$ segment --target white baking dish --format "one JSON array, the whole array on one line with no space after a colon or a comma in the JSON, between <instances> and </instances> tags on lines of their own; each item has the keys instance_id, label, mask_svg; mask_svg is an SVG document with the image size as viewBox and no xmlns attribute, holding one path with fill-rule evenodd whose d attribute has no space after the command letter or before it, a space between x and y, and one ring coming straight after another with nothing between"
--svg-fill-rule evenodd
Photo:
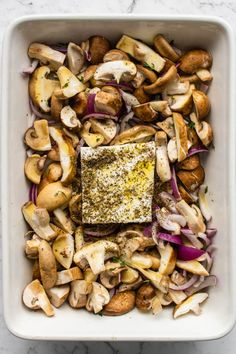
<instances>
[{"instance_id":1,"label":"white baking dish","mask_svg":"<svg viewBox=\"0 0 236 354\"><path fill-rule=\"evenodd\" d=\"M158 341L187 340L200 340L218 338L230 331L235 321L235 273L234 269L235 255L235 118L235 58L233 33L228 24L217 18L184 16L130 16L126 15L86 16L77 15L47 16L24 17L11 24L5 35L3 54L3 65L2 88L3 93L1 125L2 187L3 280L4 306L5 320L10 331L19 337L35 339L72 340L154 340ZM20 74L21 69L28 65L27 50L29 43L35 41L51 43L73 41L78 42L94 34L104 35L114 42L124 33L150 42L154 35L160 32L175 40L176 45L185 48L204 47L212 52L214 60L213 70L214 79L210 92L212 104L211 119L215 135L215 149L206 161L207 183L213 200L214 224L218 229L216 241L218 248L215 259L214 272L219 278L218 286L210 291L209 300L204 304L202 315L198 317L191 315L176 320L172 319L170 311L166 310L157 318L148 314L141 314L137 310L120 317L102 317L93 315L81 310L73 310L66 305L56 311L56 317L48 318L41 312L28 311L21 302L21 292L25 285L31 278L31 266L23 252L25 224L21 214L21 205L28 199L28 188L23 171L25 153L22 137L27 127L26 116L29 112L27 82Z\"/></svg>"}]
</instances>

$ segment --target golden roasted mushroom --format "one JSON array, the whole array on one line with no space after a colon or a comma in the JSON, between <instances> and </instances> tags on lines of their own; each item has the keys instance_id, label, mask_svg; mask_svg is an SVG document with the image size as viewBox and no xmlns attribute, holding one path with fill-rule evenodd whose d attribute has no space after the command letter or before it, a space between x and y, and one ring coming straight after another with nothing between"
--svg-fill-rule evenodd
<instances>
[{"instance_id":1,"label":"golden roasted mushroom","mask_svg":"<svg viewBox=\"0 0 236 354\"><path fill-rule=\"evenodd\" d=\"M95 110L98 112L104 112L112 115L116 115L121 110L122 104L122 99L119 90L114 87L110 86L104 86L97 94L96 93L94 105L95 103Z\"/></svg>"},{"instance_id":2,"label":"golden roasted mushroom","mask_svg":"<svg viewBox=\"0 0 236 354\"><path fill-rule=\"evenodd\" d=\"M53 252L56 259L65 269L69 269L71 266L73 258L74 252L74 239L72 235L68 233L62 233L58 235L58 236L54 241L52 247Z\"/></svg>"},{"instance_id":3,"label":"golden roasted mushroom","mask_svg":"<svg viewBox=\"0 0 236 354\"><path fill-rule=\"evenodd\" d=\"M64 205L68 204L69 200L70 200L72 195L72 191L70 187L66 187L59 181L48 184L44 187L40 192L37 197L37 199L36 203L39 208L44 208L48 210L48 211L52 211Z\"/></svg>"},{"instance_id":4,"label":"golden roasted mushroom","mask_svg":"<svg viewBox=\"0 0 236 354\"><path fill-rule=\"evenodd\" d=\"M30 45L28 50L28 54L30 58L38 59L43 64L48 65L51 69L56 70L61 66L62 66L65 60L65 54L64 54L59 51L55 50L50 47L40 43L35 42Z\"/></svg>"},{"instance_id":5,"label":"golden roasted mushroom","mask_svg":"<svg viewBox=\"0 0 236 354\"><path fill-rule=\"evenodd\" d=\"M194 90L192 94L196 113L197 119L201 120L206 117L209 113L210 109L210 101L207 95L203 92L198 90Z\"/></svg>"},{"instance_id":6,"label":"golden roasted mushroom","mask_svg":"<svg viewBox=\"0 0 236 354\"><path fill-rule=\"evenodd\" d=\"M33 128L29 128L26 132L24 138L25 143L33 150L40 151L47 151L51 149L51 144L49 135L49 131L48 124L47 120L42 119L40 120L35 120Z\"/></svg>"},{"instance_id":7,"label":"golden roasted mushroom","mask_svg":"<svg viewBox=\"0 0 236 354\"><path fill-rule=\"evenodd\" d=\"M176 62L179 58L180 57L179 55L168 42L162 34L158 34L154 39L153 42L155 50L159 52L161 56L165 57L169 59L174 62Z\"/></svg>"},{"instance_id":8,"label":"golden roasted mushroom","mask_svg":"<svg viewBox=\"0 0 236 354\"><path fill-rule=\"evenodd\" d=\"M105 139L103 135L99 133L91 133L90 131L92 124L90 121L86 121L83 125L81 132L81 135L84 140L88 146L94 148L102 144L104 144L103 143Z\"/></svg>"},{"instance_id":9,"label":"golden roasted mushroom","mask_svg":"<svg viewBox=\"0 0 236 354\"><path fill-rule=\"evenodd\" d=\"M207 69L211 67L212 63L212 56L207 51L200 49L196 49L198 50L192 50L187 52L181 57L180 62L179 69L185 73L189 74L193 74L194 73L200 69Z\"/></svg>"},{"instance_id":10,"label":"golden roasted mushroom","mask_svg":"<svg viewBox=\"0 0 236 354\"><path fill-rule=\"evenodd\" d=\"M116 294L112 297L108 304L107 303L103 309L103 314L109 316L117 316L122 315L129 312L134 308L135 304L135 292L131 291L125 291Z\"/></svg>"},{"instance_id":11,"label":"golden roasted mushroom","mask_svg":"<svg viewBox=\"0 0 236 354\"><path fill-rule=\"evenodd\" d=\"M136 116L141 120L147 122L148 122L152 121L156 119L158 115L158 113L152 106L150 102L149 102L135 106L132 107L132 109L135 115Z\"/></svg>"},{"instance_id":12,"label":"golden roasted mushroom","mask_svg":"<svg viewBox=\"0 0 236 354\"><path fill-rule=\"evenodd\" d=\"M89 48L90 62L93 64L98 64L102 62L105 55L109 50L110 48L110 44L108 40L105 37L101 36L93 36L89 38Z\"/></svg>"},{"instance_id":13,"label":"golden roasted mushroom","mask_svg":"<svg viewBox=\"0 0 236 354\"><path fill-rule=\"evenodd\" d=\"M51 247L47 241L43 240L40 243L38 250L39 254L39 264L40 274L43 286L45 289L49 289L53 287L56 283L57 279L57 273L56 260L52 250Z\"/></svg>"},{"instance_id":14,"label":"golden roasted mushroom","mask_svg":"<svg viewBox=\"0 0 236 354\"><path fill-rule=\"evenodd\" d=\"M55 96L60 99L66 99L70 98L83 91L87 88L86 87L69 69L64 66L62 66L57 70L57 74L60 82L60 88L56 89L54 92Z\"/></svg>"},{"instance_id":15,"label":"golden roasted mushroom","mask_svg":"<svg viewBox=\"0 0 236 354\"><path fill-rule=\"evenodd\" d=\"M37 310L41 308L45 313L46 315L50 317L54 315L54 311L52 305L51 305L49 300L43 287L39 281L40 280L36 279L26 286L23 292L23 303L29 308L35 310Z\"/></svg>"},{"instance_id":16,"label":"golden roasted mushroom","mask_svg":"<svg viewBox=\"0 0 236 354\"><path fill-rule=\"evenodd\" d=\"M63 285L59 287L55 287L48 289L46 291L50 301L53 306L57 308L61 307L66 300L67 300L70 290L70 286L68 285Z\"/></svg>"},{"instance_id":17,"label":"golden roasted mushroom","mask_svg":"<svg viewBox=\"0 0 236 354\"><path fill-rule=\"evenodd\" d=\"M103 62L106 62L120 60L129 60L129 56L124 52L121 50L117 49L114 49L110 50L105 54L103 58Z\"/></svg>"},{"instance_id":18,"label":"golden roasted mushroom","mask_svg":"<svg viewBox=\"0 0 236 354\"><path fill-rule=\"evenodd\" d=\"M176 136L176 140L178 155L178 160L179 162L184 160L187 156L188 150L188 145L187 128L183 118L181 114L174 112L173 115L173 120Z\"/></svg>"},{"instance_id":19,"label":"golden roasted mushroom","mask_svg":"<svg viewBox=\"0 0 236 354\"><path fill-rule=\"evenodd\" d=\"M50 183L58 181L61 177L63 172L60 163L55 162L50 164L49 164L42 176L41 182L40 183L38 187L38 193L47 185Z\"/></svg>"},{"instance_id":20,"label":"golden roasted mushroom","mask_svg":"<svg viewBox=\"0 0 236 354\"><path fill-rule=\"evenodd\" d=\"M88 97L87 93L83 92L81 92L79 93L73 97L71 105L71 108L75 111L78 118L79 118L83 117L86 113L87 109Z\"/></svg>"},{"instance_id":21,"label":"golden roasted mushroom","mask_svg":"<svg viewBox=\"0 0 236 354\"><path fill-rule=\"evenodd\" d=\"M138 125L134 127L126 130L115 137L111 143L111 145L117 145L129 143L134 142L145 142L150 140L153 135L155 135L156 131L155 129L149 126L142 125Z\"/></svg>"},{"instance_id":22,"label":"golden roasted mushroom","mask_svg":"<svg viewBox=\"0 0 236 354\"><path fill-rule=\"evenodd\" d=\"M171 173L169 161L167 151L167 138L166 133L162 131L158 131L155 136L156 146L156 171L158 176L162 182L166 182L170 180L171 178Z\"/></svg>"},{"instance_id":23,"label":"golden roasted mushroom","mask_svg":"<svg viewBox=\"0 0 236 354\"><path fill-rule=\"evenodd\" d=\"M138 309L142 311L149 311L151 308L151 302L154 297L155 297L156 293L155 288L150 284L143 284L138 290L136 295L136 299L135 304Z\"/></svg>"},{"instance_id":24,"label":"golden roasted mushroom","mask_svg":"<svg viewBox=\"0 0 236 354\"><path fill-rule=\"evenodd\" d=\"M200 164L199 166L192 170L181 170L177 172L177 176L182 183L187 189L188 190L193 192L202 184L203 184L205 177L205 173L203 168Z\"/></svg>"},{"instance_id":25,"label":"golden roasted mushroom","mask_svg":"<svg viewBox=\"0 0 236 354\"><path fill-rule=\"evenodd\" d=\"M42 156L41 156L37 154L33 154L26 159L24 169L25 174L28 179L35 184L39 184L40 182L43 171L43 170L47 156L46 155Z\"/></svg>"}]
</instances>

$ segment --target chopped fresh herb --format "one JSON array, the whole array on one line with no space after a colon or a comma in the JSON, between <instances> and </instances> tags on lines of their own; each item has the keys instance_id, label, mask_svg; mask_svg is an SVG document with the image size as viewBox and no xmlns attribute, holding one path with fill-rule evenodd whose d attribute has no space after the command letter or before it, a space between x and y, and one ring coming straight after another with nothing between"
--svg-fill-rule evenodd
<instances>
[{"instance_id":1,"label":"chopped fresh herb","mask_svg":"<svg viewBox=\"0 0 236 354\"><path fill-rule=\"evenodd\" d=\"M97 313L97 315L102 316L103 316L103 314L102 309L101 311Z\"/></svg>"},{"instance_id":2,"label":"chopped fresh herb","mask_svg":"<svg viewBox=\"0 0 236 354\"><path fill-rule=\"evenodd\" d=\"M195 123L193 121L189 121L188 124L188 125L190 129L194 129L195 127Z\"/></svg>"},{"instance_id":3,"label":"chopped fresh herb","mask_svg":"<svg viewBox=\"0 0 236 354\"><path fill-rule=\"evenodd\" d=\"M211 146L213 150L215 150L215 146L213 142L212 142Z\"/></svg>"},{"instance_id":4,"label":"chopped fresh herb","mask_svg":"<svg viewBox=\"0 0 236 354\"><path fill-rule=\"evenodd\" d=\"M119 264L123 267L127 265L126 262L116 257L112 257L112 262L117 263L121 263Z\"/></svg>"},{"instance_id":5,"label":"chopped fresh herb","mask_svg":"<svg viewBox=\"0 0 236 354\"><path fill-rule=\"evenodd\" d=\"M70 82L66 82L63 86L62 88L64 89L64 88L68 87L69 83Z\"/></svg>"},{"instance_id":6,"label":"chopped fresh herb","mask_svg":"<svg viewBox=\"0 0 236 354\"><path fill-rule=\"evenodd\" d=\"M61 193L66 199L66 194L64 192L60 191L59 191L55 193L55 197L58 197Z\"/></svg>"},{"instance_id":7,"label":"chopped fresh herb","mask_svg":"<svg viewBox=\"0 0 236 354\"><path fill-rule=\"evenodd\" d=\"M208 186L206 186L205 189L205 195L208 191Z\"/></svg>"},{"instance_id":8,"label":"chopped fresh herb","mask_svg":"<svg viewBox=\"0 0 236 354\"><path fill-rule=\"evenodd\" d=\"M82 83L84 83L84 77L80 76L82 77L78 77L79 81Z\"/></svg>"},{"instance_id":9,"label":"chopped fresh herb","mask_svg":"<svg viewBox=\"0 0 236 354\"><path fill-rule=\"evenodd\" d=\"M155 68L153 63L149 64L146 62L144 62L143 66L151 70L155 70L153 69Z\"/></svg>"},{"instance_id":10,"label":"chopped fresh herb","mask_svg":"<svg viewBox=\"0 0 236 354\"><path fill-rule=\"evenodd\" d=\"M142 282L144 283L150 283L150 280L147 279Z\"/></svg>"}]
</instances>

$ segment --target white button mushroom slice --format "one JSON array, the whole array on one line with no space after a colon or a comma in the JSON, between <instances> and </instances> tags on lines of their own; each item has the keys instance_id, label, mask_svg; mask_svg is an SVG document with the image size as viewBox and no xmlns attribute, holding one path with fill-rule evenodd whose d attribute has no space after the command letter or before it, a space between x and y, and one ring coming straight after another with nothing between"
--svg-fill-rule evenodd
<instances>
[{"instance_id":1,"label":"white button mushroom slice","mask_svg":"<svg viewBox=\"0 0 236 354\"><path fill-rule=\"evenodd\" d=\"M202 121L200 122L197 118L195 113L194 112L190 114L190 118L193 123L194 123L194 127L198 136L204 145L207 146L212 142L213 138L213 133L211 125L207 122L206 121Z\"/></svg>"},{"instance_id":2,"label":"white button mushroom slice","mask_svg":"<svg viewBox=\"0 0 236 354\"><path fill-rule=\"evenodd\" d=\"M159 34L154 38L153 43L154 47L162 56L167 58L172 61L175 62L178 60L180 56L175 50L168 42L165 37L161 34Z\"/></svg>"},{"instance_id":3,"label":"white button mushroom slice","mask_svg":"<svg viewBox=\"0 0 236 354\"><path fill-rule=\"evenodd\" d=\"M195 88L196 87L192 84L191 84L189 89L185 94L181 95L171 95L167 97L169 97L170 105L171 110L174 111L182 113L186 115L190 113L192 108L192 93Z\"/></svg>"},{"instance_id":4,"label":"white button mushroom slice","mask_svg":"<svg viewBox=\"0 0 236 354\"><path fill-rule=\"evenodd\" d=\"M147 269L152 267L153 262L151 257L147 254L141 254L137 252L135 252L131 257L129 260L127 260L130 266L134 266L141 267L143 269Z\"/></svg>"},{"instance_id":5,"label":"white button mushroom slice","mask_svg":"<svg viewBox=\"0 0 236 354\"><path fill-rule=\"evenodd\" d=\"M82 227L81 225L77 227L75 231L75 251L77 252L83 247L85 242L84 239L84 234L83 225Z\"/></svg>"},{"instance_id":6,"label":"white button mushroom slice","mask_svg":"<svg viewBox=\"0 0 236 354\"><path fill-rule=\"evenodd\" d=\"M57 273L57 279L56 286L66 284L71 282L75 280L83 279L83 275L81 271L78 267L74 267L72 268L58 272Z\"/></svg>"},{"instance_id":7,"label":"white button mushroom slice","mask_svg":"<svg viewBox=\"0 0 236 354\"><path fill-rule=\"evenodd\" d=\"M67 54L68 66L71 72L75 75L79 74L85 62L85 57L84 52L81 48L81 47L72 42L70 42L67 49Z\"/></svg>"},{"instance_id":8,"label":"white button mushroom slice","mask_svg":"<svg viewBox=\"0 0 236 354\"><path fill-rule=\"evenodd\" d=\"M48 210L48 211L52 211L62 206L63 205L67 205L70 199L72 194L72 190L71 187L66 187L59 181L51 183L50 183L45 186L40 192L37 197L36 204L39 208L44 208Z\"/></svg>"},{"instance_id":9,"label":"white button mushroom slice","mask_svg":"<svg viewBox=\"0 0 236 354\"><path fill-rule=\"evenodd\" d=\"M211 209L210 211L207 195L208 191L208 187L205 185L201 185L199 189L198 196L199 203L200 209L202 213L203 217L204 215L205 220L209 222L211 220L212 216Z\"/></svg>"},{"instance_id":10,"label":"white button mushroom slice","mask_svg":"<svg viewBox=\"0 0 236 354\"><path fill-rule=\"evenodd\" d=\"M201 311L199 304L206 300L208 297L208 293L199 293L195 294L186 299L185 301L180 304L176 306L173 312L173 317L176 318L180 317L180 316L185 314L191 311L198 315L202 312Z\"/></svg>"},{"instance_id":11,"label":"white button mushroom slice","mask_svg":"<svg viewBox=\"0 0 236 354\"><path fill-rule=\"evenodd\" d=\"M198 76L200 80L204 82L207 81L207 82L212 80L213 78L213 77L209 70L205 69L201 69L196 71L196 75Z\"/></svg>"},{"instance_id":12,"label":"white button mushroom slice","mask_svg":"<svg viewBox=\"0 0 236 354\"><path fill-rule=\"evenodd\" d=\"M90 130L92 124L90 121L86 121L83 125L81 132L81 135L84 140L88 146L94 148L104 143L104 138L102 134L98 133L91 133Z\"/></svg>"},{"instance_id":13,"label":"white button mushroom slice","mask_svg":"<svg viewBox=\"0 0 236 354\"><path fill-rule=\"evenodd\" d=\"M156 123L158 127L162 129L168 136L168 137L173 138L175 137L175 133L173 119L172 117L169 117L167 118L161 122L158 122Z\"/></svg>"},{"instance_id":14,"label":"white button mushroom slice","mask_svg":"<svg viewBox=\"0 0 236 354\"><path fill-rule=\"evenodd\" d=\"M37 68L32 75L29 81L29 92L30 98L31 98L34 105L38 107L44 112L50 112L49 100L52 96L54 90L59 88L59 81L55 80L48 79L47 76L49 75L50 71L49 67L45 66L44 66Z\"/></svg>"},{"instance_id":15,"label":"white button mushroom slice","mask_svg":"<svg viewBox=\"0 0 236 354\"><path fill-rule=\"evenodd\" d=\"M43 286L45 289L49 289L53 287L56 283L57 279L57 275L56 260L50 245L49 244L46 240L42 240L40 243L38 250L39 254L39 266L40 274Z\"/></svg>"},{"instance_id":16,"label":"white button mushroom slice","mask_svg":"<svg viewBox=\"0 0 236 354\"><path fill-rule=\"evenodd\" d=\"M161 113L163 117L168 117L172 115L172 112L167 101L151 101L149 102L152 108L156 111Z\"/></svg>"},{"instance_id":17,"label":"white button mushroom slice","mask_svg":"<svg viewBox=\"0 0 236 354\"><path fill-rule=\"evenodd\" d=\"M86 245L80 250L74 254L74 260L75 264L79 264L85 258L88 262L90 267L94 274L98 274L105 270L105 267L104 263L105 259L105 254L108 252L112 252L119 253L119 248L117 244L116 243L109 241L101 240L92 244Z\"/></svg>"},{"instance_id":18,"label":"white button mushroom slice","mask_svg":"<svg viewBox=\"0 0 236 354\"><path fill-rule=\"evenodd\" d=\"M51 149L51 144L49 135L49 131L48 124L47 120L42 119L40 120L36 120L34 123L33 127L28 129L25 134L24 139L25 143L33 150L40 151L47 151Z\"/></svg>"},{"instance_id":19,"label":"white button mushroom slice","mask_svg":"<svg viewBox=\"0 0 236 354\"><path fill-rule=\"evenodd\" d=\"M76 308L76 309L85 307L87 302L88 294L90 294L92 290L92 283L90 283L85 280L76 280L71 282L71 287L70 294L68 300L69 303L72 308Z\"/></svg>"},{"instance_id":20,"label":"white button mushroom slice","mask_svg":"<svg viewBox=\"0 0 236 354\"><path fill-rule=\"evenodd\" d=\"M146 78L144 74L145 73L143 73L138 70L137 71L137 72L134 78L131 82L132 86L135 88L140 88L143 83L144 82Z\"/></svg>"},{"instance_id":21,"label":"white button mushroom slice","mask_svg":"<svg viewBox=\"0 0 236 354\"><path fill-rule=\"evenodd\" d=\"M172 302L172 300L168 294L169 293L164 293L158 290L157 289L156 295L160 301L161 305L166 306L170 305Z\"/></svg>"},{"instance_id":22,"label":"white button mushroom slice","mask_svg":"<svg viewBox=\"0 0 236 354\"><path fill-rule=\"evenodd\" d=\"M151 306L152 314L155 315L159 315L163 310L162 305L160 300L156 295L151 301Z\"/></svg>"},{"instance_id":23,"label":"white button mushroom slice","mask_svg":"<svg viewBox=\"0 0 236 354\"><path fill-rule=\"evenodd\" d=\"M166 85L165 90L167 95L181 95L185 94L189 91L190 87L190 85L189 81L187 81L183 82L179 81L179 77L177 80L173 81Z\"/></svg>"},{"instance_id":24,"label":"white button mushroom slice","mask_svg":"<svg viewBox=\"0 0 236 354\"><path fill-rule=\"evenodd\" d=\"M53 214L55 215L55 219L54 222L61 228L66 232L70 234L73 234L75 230L75 225L71 219L67 214L62 208L57 208L53 210Z\"/></svg>"},{"instance_id":25,"label":"white button mushroom slice","mask_svg":"<svg viewBox=\"0 0 236 354\"><path fill-rule=\"evenodd\" d=\"M125 35L123 35L115 47L127 53L139 61L146 64L156 71L159 72L162 70L165 64L165 60L158 54L153 50L145 44L130 37Z\"/></svg>"},{"instance_id":26,"label":"white button mushroom slice","mask_svg":"<svg viewBox=\"0 0 236 354\"><path fill-rule=\"evenodd\" d=\"M94 79L97 80L104 81L108 81L112 79L115 79L118 84L121 80L124 81L130 81L134 78L137 71L136 65L132 62L127 60L119 60L115 61L112 61L104 63L99 65L94 74Z\"/></svg>"},{"instance_id":27,"label":"white button mushroom slice","mask_svg":"<svg viewBox=\"0 0 236 354\"><path fill-rule=\"evenodd\" d=\"M175 234L180 234L181 224L180 226L179 220L172 220L174 214L171 214L167 209L163 207L164 208L158 209L156 210L156 214L157 220L159 225L166 230L171 231ZM182 224L182 221L181 222Z\"/></svg>"},{"instance_id":28,"label":"white button mushroom slice","mask_svg":"<svg viewBox=\"0 0 236 354\"><path fill-rule=\"evenodd\" d=\"M32 154L31 156L27 157L26 162L25 160L24 171L26 176L29 180L35 184L39 184L40 182L44 167L46 161L47 155L42 156L37 154Z\"/></svg>"},{"instance_id":29,"label":"white button mushroom slice","mask_svg":"<svg viewBox=\"0 0 236 354\"><path fill-rule=\"evenodd\" d=\"M34 233L31 239L26 241L25 248L25 253L27 257L27 258L32 259L37 259L38 257L38 250L40 243L42 239L35 234Z\"/></svg>"},{"instance_id":30,"label":"white button mushroom slice","mask_svg":"<svg viewBox=\"0 0 236 354\"><path fill-rule=\"evenodd\" d=\"M179 162L184 160L187 156L188 152L188 144L187 127L185 123L182 115L178 113L174 112L173 113L173 119L176 136L176 140L178 155L178 160Z\"/></svg>"},{"instance_id":31,"label":"white button mushroom slice","mask_svg":"<svg viewBox=\"0 0 236 354\"><path fill-rule=\"evenodd\" d=\"M118 269L110 270L106 270L100 273L100 281L103 286L108 289L112 289L118 285L121 281L121 277L120 273L122 270L122 268L116 268Z\"/></svg>"},{"instance_id":32,"label":"white button mushroom slice","mask_svg":"<svg viewBox=\"0 0 236 354\"><path fill-rule=\"evenodd\" d=\"M141 120L148 122L152 121L157 118L158 114L158 113L152 106L150 102L148 102L146 103L140 104L136 106L133 106L132 109L136 117L137 117Z\"/></svg>"},{"instance_id":33,"label":"white button mushroom slice","mask_svg":"<svg viewBox=\"0 0 236 354\"><path fill-rule=\"evenodd\" d=\"M57 234L56 233L51 227L49 223L50 223L50 218L48 213L46 209L38 208L31 202L27 202L27 203L23 205L22 210L23 215L28 224L29 224L36 234L43 239L50 241L51 240L55 238Z\"/></svg>"},{"instance_id":34,"label":"white button mushroom slice","mask_svg":"<svg viewBox=\"0 0 236 354\"><path fill-rule=\"evenodd\" d=\"M141 276L139 276L137 280L132 283L128 284L123 283L118 287L117 292L122 292L132 290L136 290L143 284L143 280Z\"/></svg>"},{"instance_id":35,"label":"white button mushroom slice","mask_svg":"<svg viewBox=\"0 0 236 354\"><path fill-rule=\"evenodd\" d=\"M118 89L112 86L103 86L101 90L96 94L94 103L96 112L103 112L113 115L113 116L119 113L122 107L122 100L121 95Z\"/></svg>"},{"instance_id":36,"label":"white button mushroom slice","mask_svg":"<svg viewBox=\"0 0 236 354\"><path fill-rule=\"evenodd\" d=\"M129 129L128 129L116 136L114 140L112 141L110 145L121 145L134 142L138 143L142 142L146 142L149 141L156 132L157 131L153 128L149 126L145 125L138 125L134 127Z\"/></svg>"},{"instance_id":37,"label":"white button mushroom slice","mask_svg":"<svg viewBox=\"0 0 236 354\"><path fill-rule=\"evenodd\" d=\"M94 133L98 133L102 135L104 138L103 144L109 144L111 141L115 136L117 132L117 126L115 122L111 119L105 119L101 121L100 121L96 119L92 119L91 122L91 129Z\"/></svg>"},{"instance_id":38,"label":"white button mushroom slice","mask_svg":"<svg viewBox=\"0 0 236 354\"><path fill-rule=\"evenodd\" d=\"M86 309L91 312L92 311L94 311L95 314L101 311L106 304L110 301L110 296L108 291L105 287L100 284L96 282L93 282L92 285L92 292L89 294L86 306Z\"/></svg>"},{"instance_id":39,"label":"white button mushroom slice","mask_svg":"<svg viewBox=\"0 0 236 354\"><path fill-rule=\"evenodd\" d=\"M166 133L162 131L158 131L155 136L156 146L156 171L158 176L162 182L166 182L170 180L171 178L171 172L170 167L167 150L167 138Z\"/></svg>"},{"instance_id":40,"label":"white button mushroom slice","mask_svg":"<svg viewBox=\"0 0 236 354\"><path fill-rule=\"evenodd\" d=\"M45 313L49 317L54 315L54 311L52 307L44 289L40 282L36 279L30 283L26 286L23 292L23 302L27 307L31 309L36 310L41 308Z\"/></svg>"},{"instance_id":41,"label":"white button mushroom slice","mask_svg":"<svg viewBox=\"0 0 236 354\"><path fill-rule=\"evenodd\" d=\"M76 112L68 105L63 107L60 113L60 117L62 122L65 126L66 127L70 129L75 129L75 128L79 129L82 126L80 122L77 118Z\"/></svg>"},{"instance_id":42,"label":"white button mushroom slice","mask_svg":"<svg viewBox=\"0 0 236 354\"><path fill-rule=\"evenodd\" d=\"M126 269L122 270L121 275L121 282L125 284L133 284L135 282L139 279L139 275L138 271L129 267L126 267Z\"/></svg>"},{"instance_id":43,"label":"white button mushroom slice","mask_svg":"<svg viewBox=\"0 0 236 354\"><path fill-rule=\"evenodd\" d=\"M169 290L168 294L175 304L177 304L177 305L183 302L187 297L187 296L184 291L176 290L169 289Z\"/></svg>"},{"instance_id":44,"label":"white button mushroom slice","mask_svg":"<svg viewBox=\"0 0 236 354\"><path fill-rule=\"evenodd\" d=\"M176 208L181 215L183 215L186 221L188 226L192 231L194 234L198 234L199 232L204 233L206 229L201 212L197 206L193 204L192 207L188 205L184 199L176 203Z\"/></svg>"},{"instance_id":45,"label":"white button mushroom slice","mask_svg":"<svg viewBox=\"0 0 236 354\"><path fill-rule=\"evenodd\" d=\"M153 285L163 293L165 293L165 295L168 291L169 285L169 280L168 276L164 275L159 272L153 271L149 269L147 270L141 268L136 266L135 268L149 280L150 280Z\"/></svg>"},{"instance_id":46,"label":"white button mushroom slice","mask_svg":"<svg viewBox=\"0 0 236 354\"><path fill-rule=\"evenodd\" d=\"M170 162L173 163L177 161L178 157L178 151L177 149L176 138L174 137L170 139L167 145L167 151Z\"/></svg>"},{"instance_id":47,"label":"white button mushroom slice","mask_svg":"<svg viewBox=\"0 0 236 354\"><path fill-rule=\"evenodd\" d=\"M68 285L64 285L59 287L54 287L50 289L47 289L46 292L52 305L56 307L57 308L61 307L67 299L70 291L70 286Z\"/></svg>"},{"instance_id":48,"label":"white button mushroom slice","mask_svg":"<svg viewBox=\"0 0 236 354\"><path fill-rule=\"evenodd\" d=\"M167 244L164 249L159 249L159 250L161 257L159 271L161 274L168 275L172 273L175 267L176 261L176 253L173 247L169 244Z\"/></svg>"},{"instance_id":49,"label":"white button mushroom slice","mask_svg":"<svg viewBox=\"0 0 236 354\"><path fill-rule=\"evenodd\" d=\"M208 276L209 274L208 272L199 261L195 260L187 261L178 260L177 258L176 265L177 267L193 274L199 275L202 276Z\"/></svg>"},{"instance_id":50,"label":"white button mushroom slice","mask_svg":"<svg viewBox=\"0 0 236 354\"><path fill-rule=\"evenodd\" d=\"M59 51L55 50L50 47L40 43L33 43L29 46L28 53L28 54L30 58L34 58L40 60L40 62L44 64L48 64L51 69L56 70L61 66L62 66L65 60L65 54L64 54Z\"/></svg>"},{"instance_id":51,"label":"white button mushroom slice","mask_svg":"<svg viewBox=\"0 0 236 354\"><path fill-rule=\"evenodd\" d=\"M65 269L69 269L72 263L74 252L74 239L72 235L68 233L61 233L54 241L52 247L54 255L56 259Z\"/></svg>"},{"instance_id":52,"label":"white button mushroom slice","mask_svg":"<svg viewBox=\"0 0 236 354\"><path fill-rule=\"evenodd\" d=\"M64 66L62 66L57 70L57 74L60 81L60 84L61 88L54 91L55 96L59 98L60 99L66 99L70 98L83 91L85 91L86 87L69 69Z\"/></svg>"},{"instance_id":53,"label":"white button mushroom slice","mask_svg":"<svg viewBox=\"0 0 236 354\"><path fill-rule=\"evenodd\" d=\"M64 135L62 130L58 128L54 127L50 127L49 130L50 135L57 144L59 149L60 160L61 166L63 170L63 174L61 179L61 183L68 184L72 181L75 176L76 172L76 153L71 142L71 140Z\"/></svg>"},{"instance_id":54,"label":"white button mushroom slice","mask_svg":"<svg viewBox=\"0 0 236 354\"><path fill-rule=\"evenodd\" d=\"M84 277L84 281L85 280L89 283L96 282L98 277L98 275L96 275L92 272L91 268L87 267L84 271L83 273Z\"/></svg>"}]
</instances>

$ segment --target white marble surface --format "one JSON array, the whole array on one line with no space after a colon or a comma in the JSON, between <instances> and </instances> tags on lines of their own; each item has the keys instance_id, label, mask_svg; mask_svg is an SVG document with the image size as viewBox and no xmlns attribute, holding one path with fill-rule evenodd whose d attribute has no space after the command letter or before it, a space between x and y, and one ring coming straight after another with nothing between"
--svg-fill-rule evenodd
<instances>
[{"instance_id":1,"label":"white marble surface","mask_svg":"<svg viewBox=\"0 0 236 354\"><path fill-rule=\"evenodd\" d=\"M0 41L2 40L3 32L10 21L19 16L28 14L72 13L129 13L184 14L207 14L220 16L229 21L236 31L236 0L159 0L50 0L0 0ZM0 354L21 354L25 353L30 354L101 354L114 354L118 353L143 354L158 352L160 354L175 354L179 353L198 354L231 354L235 353L236 341L236 327L230 334L224 338L219 340L207 342L161 343L141 343L135 342L131 343L123 342L118 343L100 342L96 343L92 342L50 342L28 341L19 339L10 334L5 326L2 314L1 293L1 284L0 287ZM0 268L1 266L1 256L0 258Z\"/></svg>"}]
</instances>

